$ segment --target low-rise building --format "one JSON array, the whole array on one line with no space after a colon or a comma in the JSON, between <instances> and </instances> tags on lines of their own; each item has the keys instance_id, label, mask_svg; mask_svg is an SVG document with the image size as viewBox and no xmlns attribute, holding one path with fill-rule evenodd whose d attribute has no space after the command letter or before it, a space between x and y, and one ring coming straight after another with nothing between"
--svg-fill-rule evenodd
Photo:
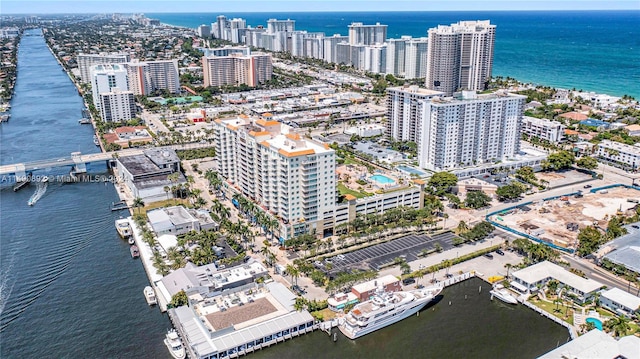
<instances>
[{"instance_id":1,"label":"low-rise building","mask_svg":"<svg viewBox=\"0 0 640 359\"><path fill-rule=\"evenodd\" d=\"M601 159L608 161L616 165L633 170L636 170L640 165L640 147L638 146L625 144L608 140L604 140L599 143L595 154Z\"/></svg>"},{"instance_id":2,"label":"low-rise building","mask_svg":"<svg viewBox=\"0 0 640 359\"><path fill-rule=\"evenodd\" d=\"M180 172L180 161L176 154L173 150L165 148L154 148L145 150L142 155L125 156L117 158L116 167L120 178L129 189L135 198L140 198L146 203L164 200L172 197L172 191L165 191L165 187L170 187L186 183L186 179ZM169 176L177 172L177 180L173 181Z\"/></svg>"},{"instance_id":3,"label":"low-rise building","mask_svg":"<svg viewBox=\"0 0 640 359\"><path fill-rule=\"evenodd\" d=\"M188 210L182 206L165 207L146 212L150 224L154 232L159 236L166 234L170 234L178 236L192 231L196 231L214 229L218 228L217 222L216 224L207 213L198 214L195 210Z\"/></svg>"},{"instance_id":4,"label":"low-rise building","mask_svg":"<svg viewBox=\"0 0 640 359\"><path fill-rule=\"evenodd\" d=\"M541 140L554 144L560 142L564 139L564 132L565 126L558 122L545 119L541 119L527 116L523 116L522 125L521 129L523 133L531 137L535 137Z\"/></svg>"},{"instance_id":5,"label":"low-rise building","mask_svg":"<svg viewBox=\"0 0 640 359\"><path fill-rule=\"evenodd\" d=\"M296 310L294 305L297 297L282 284L274 282L264 285L255 283L252 278L264 273L252 273L248 264L225 272L204 271L194 278L199 290L188 289L189 306L183 306L169 310L169 314L185 343L185 348L190 358L205 359L213 359L237 357L312 331L316 328L315 321L307 310ZM218 287L206 288L211 279L217 277L220 284L227 280L236 284L246 282L245 284L220 291ZM245 271L245 280L236 281L232 272L238 270Z\"/></svg>"},{"instance_id":6,"label":"low-rise building","mask_svg":"<svg viewBox=\"0 0 640 359\"><path fill-rule=\"evenodd\" d=\"M344 131L345 134L352 135L356 135L360 137L371 137L380 135L384 133L385 127L381 125L377 124L368 124L366 125L351 127Z\"/></svg>"},{"instance_id":7,"label":"low-rise building","mask_svg":"<svg viewBox=\"0 0 640 359\"><path fill-rule=\"evenodd\" d=\"M627 316L628 317L633 317L639 313L640 313L640 298L632 294L626 292L618 288L613 288L609 290L601 292L600 297L600 305L618 314Z\"/></svg>"},{"instance_id":8,"label":"low-rise building","mask_svg":"<svg viewBox=\"0 0 640 359\"><path fill-rule=\"evenodd\" d=\"M498 187L497 185L490 183L480 179L474 178L466 178L458 181L456 185L454 190L456 194L465 194L468 192L477 191L481 191L485 193L490 196L494 195Z\"/></svg>"},{"instance_id":9,"label":"low-rise building","mask_svg":"<svg viewBox=\"0 0 640 359\"><path fill-rule=\"evenodd\" d=\"M567 293L575 295L577 300L581 303L583 303L595 295L595 293L603 287L603 284L591 279L586 279L572 273L557 265L547 261L544 261L512 273L514 279L511 283L511 287L519 292L526 294L534 293L544 286L552 279L557 280Z\"/></svg>"},{"instance_id":10,"label":"low-rise building","mask_svg":"<svg viewBox=\"0 0 640 359\"><path fill-rule=\"evenodd\" d=\"M376 290L381 287L385 292L394 292L402 290L400 280L396 277L392 275L388 275L369 281L359 284L352 286L351 292L357 297L359 301L365 301L369 300L371 296L375 295Z\"/></svg>"},{"instance_id":11,"label":"low-rise building","mask_svg":"<svg viewBox=\"0 0 640 359\"><path fill-rule=\"evenodd\" d=\"M636 124L632 125L630 125L625 127L625 129L627 132L629 136L636 136L636 137L640 136L640 125Z\"/></svg>"},{"instance_id":12,"label":"low-rise building","mask_svg":"<svg viewBox=\"0 0 640 359\"><path fill-rule=\"evenodd\" d=\"M124 148L146 144L153 142L153 137L148 132L145 126L125 126L116 128L113 132L104 134L103 137L107 143L116 144Z\"/></svg>"},{"instance_id":13,"label":"low-rise building","mask_svg":"<svg viewBox=\"0 0 640 359\"><path fill-rule=\"evenodd\" d=\"M638 358L640 354L640 338L631 335L623 337L617 340L601 330L593 329L587 333L570 341L567 343L539 357L538 359L567 359L590 358Z\"/></svg>"}]
</instances>

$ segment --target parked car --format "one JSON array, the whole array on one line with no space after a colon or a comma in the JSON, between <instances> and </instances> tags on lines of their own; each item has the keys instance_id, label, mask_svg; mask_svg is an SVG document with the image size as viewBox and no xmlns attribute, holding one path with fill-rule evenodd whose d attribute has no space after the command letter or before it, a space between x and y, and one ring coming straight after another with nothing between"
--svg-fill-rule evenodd
<instances>
[{"instance_id":1,"label":"parked car","mask_svg":"<svg viewBox=\"0 0 640 359\"><path fill-rule=\"evenodd\" d=\"M592 188L592 187L593 186L588 184L584 186L585 189Z\"/></svg>"},{"instance_id":2,"label":"parked car","mask_svg":"<svg viewBox=\"0 0 640 359\"><path fill-rule=\"evenodd\" d=\"M416 282L414 278L407 278L402 281L403 285L410 285L415 283Z\"/></svg>"},{"instance_id":3,"label":"parked car","mask_svg":"<svg viewBox=\"0 0 640 359\"><path fill-rule=\"evenodd\" d=\"M340 254L336 256L336 259L339 260L345 260L345 256L341 254Z\"/></svg>"},{"instance_id":4,"label":"parked car","mask_svg":"<svg viewBox=\"0 0 640 359\"><path fill-rule=\"evenodd\" d=\"M500 255L503 256L504 256L504 252L502 250L498 249L495 251L495 252Z\"/></svg>"},{"instance_id":5,"label":"parked car","mask_svg":"<svg viewBox=\"0 0 640 359\"><path fill-rule=\"evenodd\" d=\"M493 255L490 253L487 253L484 255L486 258L493 259Z\"/></svg>"}]
</instances>

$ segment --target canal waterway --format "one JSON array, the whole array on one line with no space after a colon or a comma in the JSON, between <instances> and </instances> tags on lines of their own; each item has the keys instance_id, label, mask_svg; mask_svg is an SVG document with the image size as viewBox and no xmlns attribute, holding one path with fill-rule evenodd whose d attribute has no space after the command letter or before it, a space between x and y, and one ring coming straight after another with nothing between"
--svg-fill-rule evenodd
<instances>
[{"instance_id":1,"label":"canal waterway","mask_svg":"<svg viewBox=\"0 0 640 359\"><path fill-rule=\"evenodd\" d=\"M439 301L422 310L419 316L413 316L393 325L352 341L339 334L336 343L326 332L318 331L252 354L252 359L293 359L309 357L318 358L460 358L473 359L496 358L529 359L537 357L567 342L569 335L567 329L543 317L522 305L515 306L506 304L496 299L491 302L489 293L491 286L476 277L447 288L443 291ZM340 332L334 327L333 332Z\"/></svg>"},{"instance_id":2,"label":"canal waterway","mask_svg":"<svg viewBox=\"0 0 640 359\"><path fill-rule=\"evenodd\" d=\"M142 292L148 281L140 261L131 259L128 244L119 238L115 230L114 220L127 212L111 212L109 204L119 200L113 184L103 182L66 184L51 182L42 198L32 208L26 204L36 188L33 184L15 194L5 182L0 188L0 358L166 358L171 357L162 341L171 321L155 307L147 306ZM91 153L99 151L93 143L91 126L78 124L83 104L75 87L48 49L40 30L28 30L21 41L18 54L18 76L12 104L11 122L0 124L0 164L54 158L68 158L71 152ZM68 173L68 169L44 169L33 174L43 175ZM93 173L106 172L106 165L91 168Z\"/></svg>"},{"instance_id":3,"label":"canal waterway","mask_svg":"<svg viewBox=\"0 0 640 359\"><path fill-rule=\"evenodd\" d=\"M157 308L147 306L141 291L149 283L139 260L131 260L128 245L117 236L113 221L126 212L110 212L110 204L119 198L110 182L62 184L53 182L35 206L29 207L26 203L36 187L32 185L15 194L7 184L0 189L0 358L80 358L170 358L162 341L170 322ZM533 358L567 341L567 330L521 306L511 306L489 299L489 286L477 278L445 289L441 301L415 316L354 341L341 336L335 344L324 332L318 331L252 354L250 358L421 358L430 357L453 358ZM0 164L68 156L72 151L95 152L90 126L78 124L82 102L70 80L57 63L40 36L23 36L18 55L18 75L10 123L0 124ZM65 171L45 169L37 174L61 174ZM40 30L29 30L26 35L38 35ZM92 172L106 171L106 168L92 168Z\"/></svg>"}]
</instances>

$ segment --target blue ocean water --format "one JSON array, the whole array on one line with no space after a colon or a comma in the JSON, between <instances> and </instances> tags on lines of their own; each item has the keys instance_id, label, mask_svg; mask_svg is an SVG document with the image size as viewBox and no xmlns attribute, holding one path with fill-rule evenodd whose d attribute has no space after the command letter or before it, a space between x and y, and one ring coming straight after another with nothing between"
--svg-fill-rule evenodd
<instances>
[{"instance_id":1,"label":"blue ocean water","mask_svg":"<svg viewBox=\"0 0 640 359\"><path fill-rule=\"evenodd\" d=\"M274 18L296 20L296 30L319 31L331 35L337 33L347 35L347 25L355 21L371 24L378 22L388 25L388 37L395 38L405 35L416 37L426 36L427 29L440 25L446 25L462 20L491 20L497 27L493 76L511 76L521 81L562 88L573 88L620 96L626 94L640 98L640 11L526 11L517 12L503 11L479 12L360 12L224 13L227 18L240 17L245 19L250 26L266 25L267 19ZM164 23L192 28L213 22L220 13L155 13L146 16L159 19Z\"/></svg>"}]
</instances>

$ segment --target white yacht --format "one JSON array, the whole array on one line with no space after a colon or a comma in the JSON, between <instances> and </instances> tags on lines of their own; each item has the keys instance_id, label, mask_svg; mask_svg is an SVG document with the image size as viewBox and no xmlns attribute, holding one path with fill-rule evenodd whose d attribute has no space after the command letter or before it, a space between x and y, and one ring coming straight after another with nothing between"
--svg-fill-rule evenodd
<instances>
[{"instance_id":1,"label":"white yacht","mask_svg":"<svg viewBox=\"0 0 640 359\"><path fill-rule=\"evenodd\" d=\"M151 306L157 304L157 301L154 289L150 286L146 286L144 289L144 292L145 298L149 306L150 305Z\"/></svg>"},{"instance_id":2,"label":"white yacht","mask_svg":"<svg viewBox=\"0 0 640 359\"><path fill-rule=\"evenodd\" d=\"M517 299L512 295L511 294L509 290L505 288L502 284L496 284L490 292L491 296L497 298L506 303L511 304L517 304Z\"/></svg>"},{"instance_id":3,"label":"white yacht","mask_svg":"<svg viewBox=\"0 0 640 359\"><path fill-rule=\"evenodd\" d=\"M416 313L422 309L442 291L442 287L431 287L418 290L393 292L383 292L381 288L374 295L370 300L357 304L346 316L344 320L338 327L344 335L351 339L355 339L397 322L410 316Z\"/></svg>"},{"instance_id":4,"label":"white yacht","mask_svg":"<svg viewBox=\"0 0 640 359\"><path fill-rule=\"evenodd\" d=\"M119 219L115 221L115 225L119 235L123 238L127 238L131 236L132 234L132 230L128 220L126 219Z\"/></svg>"},{"instance_id":5,"label":"white yacht","mask_svg":"<svg viewBox=\"0 0 640 359\"><path fill-rule=\"evenodd\" d=\"M175 329L170 329L166 335L164 342L173 358L182 359L186 357L185 348L183 347L182 342Z\"/></svg>"}]
</instances>

